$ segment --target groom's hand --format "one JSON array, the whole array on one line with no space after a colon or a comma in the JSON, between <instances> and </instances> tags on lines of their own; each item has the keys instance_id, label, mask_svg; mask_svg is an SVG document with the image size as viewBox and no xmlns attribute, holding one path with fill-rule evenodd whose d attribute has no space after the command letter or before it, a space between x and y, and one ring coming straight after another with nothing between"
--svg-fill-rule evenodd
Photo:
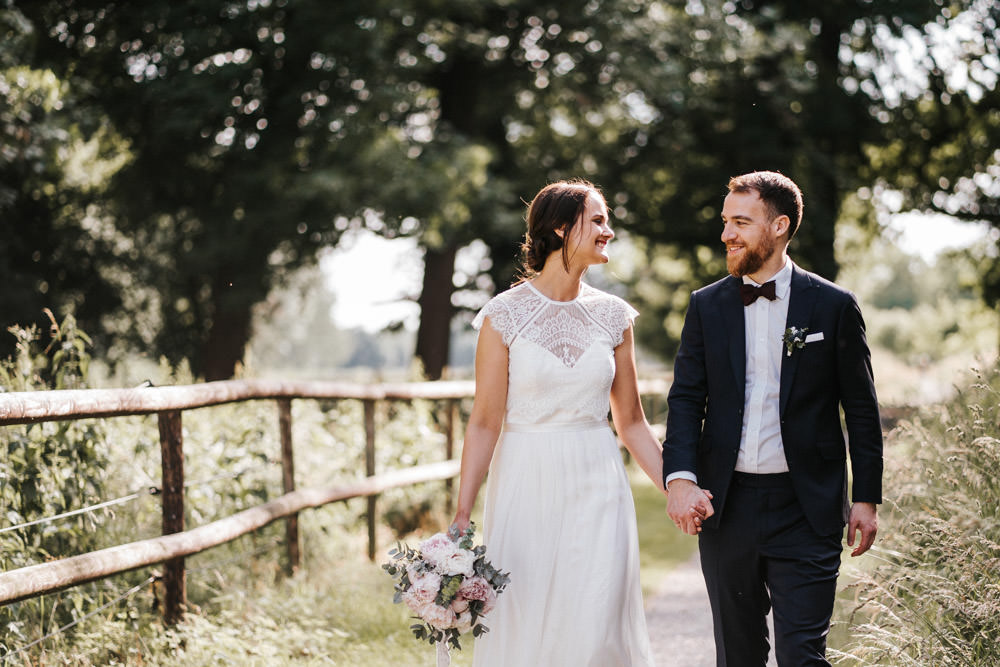
<instances>
[{"instance_id":1,"label":"groom's hand","mask_svg":"<svg viewBox=\"0 0 1000 667\"><path fill-rule=\"evenodd\" d=\"M712 515L714 510L709 499L711 495L697 486L694 482L684 479L673 479L668 486L668 495L667 512L679 529L690 535L697 535L701 530L701 523L703 519Z\"/></svg>"},{"instance_id":2,"label":"groom's hand","mask_svg":"<svg viewBox=\"0 0 1000 667\"><path fill-rule=\"evenodd\" d=\"M848 546L854 546L856 532L860 530L861 538L857 547L851 552L851 556L859 556L868 550L874 542L878 528L877 511L875 503L857 502L851 506L849 517L847 540Z\"/></svg>"}]
</instances>

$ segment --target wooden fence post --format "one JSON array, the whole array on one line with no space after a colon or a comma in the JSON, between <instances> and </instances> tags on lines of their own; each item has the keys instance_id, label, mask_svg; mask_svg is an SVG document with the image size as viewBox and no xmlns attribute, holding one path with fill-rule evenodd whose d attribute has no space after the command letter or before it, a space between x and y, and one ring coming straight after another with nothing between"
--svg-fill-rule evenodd
<instances>
[{"instance_id":1,"label":"wooden fence post","mask_svg":"<svg viewBox=\"0 0 1000 667\"><path fill-rule=\"evenodd\" d=\"M292 442L291 409L291 399L285 398L277 400L279 411L279 426L281 446L283 493L288 494L295 490L293 449ZM290 577L297 572L300 566L301 557L298 528L298 512L287 517L285 521L286 529L286 545L288 558L287 573Z\"/></svg>"},{"instance_id":2,"label":"wooden fence post","mask_svg":"<svg viewBox=\"0 0 1000 667\"><path fill-rule=\"evenodd\" d=\"M452 460L454 453L456 418L458 411L458 399L448 399L447 404L446 426L445 457L446 460ZM445 479L446 499L446 515L450 516L453 509L453 478Z\"/></svg>"},{"instance_id":3,"label":"wooden fence post","mask_svg":"<svg viewBox=\"0 0 1000 667\"><path fill-rule=\"evenodd\" d=\"M374 399L364 399L364 418L366 438L365 463L366 467L366 476L371 477L375 475L375 411L376 403ZM375 534L376 522L376 495L370 495L367 500L368 548L368 556L371 561L375 561L376 538Z\"/></svg>"},{"instance_id":4,"label":"wooden fence post","mask_svg":"<svg viewBox=\"0 0 1000 667\"><path fill-rule=\"evenodd\" d=\"M167 535L184 531L184 463L182 425L182 413L178 410L158 412L158 422L161 450L162 524L162 534ZM186 602L186 582L183 556L164 561L163 584L164 588L163 615L165 624L174 625L182 619Z\"/></svg>"}]
</instances>

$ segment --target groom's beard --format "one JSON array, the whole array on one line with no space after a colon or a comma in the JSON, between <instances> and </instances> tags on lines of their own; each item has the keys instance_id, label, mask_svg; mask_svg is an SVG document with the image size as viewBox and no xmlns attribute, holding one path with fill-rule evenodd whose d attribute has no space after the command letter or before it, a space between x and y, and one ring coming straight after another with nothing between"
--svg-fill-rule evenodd
<instances>
[{"instance_id":1,"label":"groom's beard","mask_svg":"<svg viewBox=\"0 0 1000 667\"><path fill-rule=\"evenodd\" d=\"M773 254L777 246L776 239L773 235L768 235L756 245L752 247L748 245L744 246L744 250L739 257L734 258L727 255L727 268L730 274L737 278L756 273Z\"/></svg>"}]
</instances>

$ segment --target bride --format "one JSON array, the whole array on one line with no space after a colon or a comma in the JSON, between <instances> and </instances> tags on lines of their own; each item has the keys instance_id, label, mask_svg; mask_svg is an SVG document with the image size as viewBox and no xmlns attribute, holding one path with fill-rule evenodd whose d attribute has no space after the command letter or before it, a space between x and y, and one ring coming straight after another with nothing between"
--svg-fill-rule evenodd
<instances>
[{"instance_id":1,"label":"bride","mask_svg":"<svg viewBox=\"0 0 1000 667\"><path fill-rule=\"evenodd\" d=\"M637 386L632 321L638 313L624 301L581 282L589 266L608 262L607 245L613 237L606 202L597 187L583 180L556 182L543 188L529 205L523 253L524 276L520 283L489 301L473 323L480 331L475 362L476 390L463 450L455 526L465 529L482 482L489 469L484 515L484 539L492 563L511 574L508 588L485 620L491 631L475 641L474 666L644 666L652 664L639 581L639 560L634 506L617 440L607 421L609 406L618 435L645 473L663 490L661 449L643 413ZM710 503L692 509L695 526L710 513Z\"/></svg>"}]
</instances>

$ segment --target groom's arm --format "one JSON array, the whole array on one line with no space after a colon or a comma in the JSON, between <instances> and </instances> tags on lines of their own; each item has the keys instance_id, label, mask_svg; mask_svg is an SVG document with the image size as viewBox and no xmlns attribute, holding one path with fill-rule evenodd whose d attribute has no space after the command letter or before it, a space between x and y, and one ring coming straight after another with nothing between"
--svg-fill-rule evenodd
<instances>
[{"instance_id":1,"label":"groom's arm","mask_svg":"<svg viewBox=\"0 0 1000 667\"><path fill-rule=\"evenodd\" d=\"M844 414L844 421L847 433L853 480L851 502L880 503L882 499L883 445L878 403L874 383L870 354L865 335L865 326L858 304L852 295L847 296L839 318L837 336L837 366L840 401Z\"/></svg>"},{"instance_id":2,"label":"groom's arm","mask_svg":"<svg viewBox=\"0 0 1000 667\"><path fill-rule=\"evenodd\" d=\"M696 293L692 293L674 366L674 377L668 396L667 430L663 448L663 470L668 496L667 512L678 527L685 532L693 535L700 531L701 520L714 513L711 503L697 484L697 450L704 418L707 395L707 377L704 353L704 343ZM695 506L703 508L703 513L696 518Z\"/></svg>"},{"instance_id":3,"label":"groom's arm","mask_svg":"<svg viewBox=\"0 0 1000 667\"><path fill-rule=\"evenodd\" d=\"M843 409L853 476L852 491L852 504L848 518L847 539L848 546L854 546L859 532L860 538L851 555L856 557L866 552L872 545L878 532L877 503L881 503L881 493L883 466L883 445L877 398L875 390L870 354L865 335L865 323L854 295L848 295L839 318L837 336L839 398Z\"/></svg>"},{"instance_id":4,"label":"groom's arm","mask_svg":"<svg viewBox=\"0 0 1000 667\"><path fill-rule=\"evenodd\" d=\"M667 397L668 409L665 440L663 444L663 472L666 482L677 476L697 482L697 449L705 416L707 396L707 378L704 341L697 293L692 293L685 319L679 348L675 360L673 381Z\"/></svg>"}]
</instances>

